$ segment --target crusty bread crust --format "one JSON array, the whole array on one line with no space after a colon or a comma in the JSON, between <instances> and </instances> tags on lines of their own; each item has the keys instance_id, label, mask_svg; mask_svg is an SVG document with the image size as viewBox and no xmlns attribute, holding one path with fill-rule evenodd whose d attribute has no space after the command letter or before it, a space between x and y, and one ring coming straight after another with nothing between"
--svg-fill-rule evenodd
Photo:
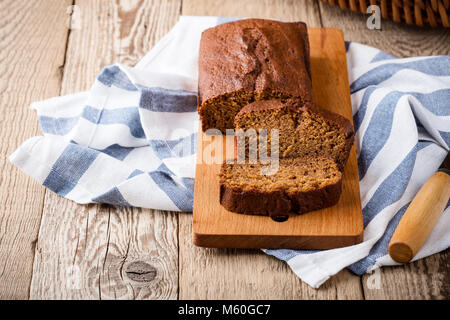
<instances>
[{"instance_id":1,"label":"crusty bread crust","mask_svg":"<svg viewBox=\"0 0 450 320\"><path fill-rule=\"evenodd\" d=\"M220 188L220 202L223 207L230 211L243 214L275 216L284 215L291 213L301 214L335 205L339 200L342 189L342 177L337 183L328 185L322 188L305 192L296 192L289 195L285 192L281 190L270 192L264 192L251 190L246 191L221 183Z\"/></svg>"},{"instance_id":2,"label":"crusty bread crust","mask_svg":"<svg viewBox=\"0 0 450 320\"><path fill-rule=\"evenodd\" d=\"M325 109L320 107L316 105L308 105L307 107L313 108L316 112L320 113L323 117L332 121L342 128L345 131L346 139L345 156L341 162L337 163L340 170L343 171L346 164L352 147L354 142L354 138L355 134L352 122L346 118L338 114Z\"/></svg>"}]
</instances>

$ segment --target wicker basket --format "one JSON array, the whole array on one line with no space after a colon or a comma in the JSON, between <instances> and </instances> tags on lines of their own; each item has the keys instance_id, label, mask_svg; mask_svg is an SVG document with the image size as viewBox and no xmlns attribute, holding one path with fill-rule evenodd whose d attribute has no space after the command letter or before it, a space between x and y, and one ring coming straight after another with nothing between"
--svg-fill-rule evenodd
<instances>
[{"instance_id":1,"label":"wicker basket","mask_svg":"<svg viewBox=\"0 0 450 320\"><path fill-rule=\"evenodd\" d=\"M338 5L344 9L350 9L354 11L359 11L365 14L368 6L371 5L378 5L381 9L382 18L391 19L396 22L404 22L408 24L414 24L420 26L427 24L433 27L443 26L446 27L450 27L450 0L321 0L332 5Z\"/></svg>"}]
</instances>

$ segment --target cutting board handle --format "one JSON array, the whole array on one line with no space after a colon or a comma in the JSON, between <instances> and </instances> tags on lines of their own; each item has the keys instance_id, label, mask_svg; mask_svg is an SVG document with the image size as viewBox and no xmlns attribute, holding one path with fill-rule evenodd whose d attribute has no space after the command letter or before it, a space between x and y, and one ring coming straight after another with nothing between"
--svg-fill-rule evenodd
<instances>
[{"instance_id":1,"label":"cutting board handle","mask_svg":"<svg viewBox=\"0 0 450 320\"><path fill-rule=\"evenodd\" d=\"M414 257L425 242L439 219L450 197L450 175L443 172L436 172L423 186L419 191L404 214L389 244L388 251L393 260L400 263L407 263Z\"/></svg>"}]
</instances>

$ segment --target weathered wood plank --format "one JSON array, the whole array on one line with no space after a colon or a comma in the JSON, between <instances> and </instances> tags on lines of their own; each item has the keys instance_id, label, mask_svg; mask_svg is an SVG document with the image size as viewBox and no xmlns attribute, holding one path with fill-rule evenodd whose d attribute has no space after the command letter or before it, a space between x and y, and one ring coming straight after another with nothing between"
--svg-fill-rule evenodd
<instances>
[{"instance_id":1,"label":"weathered wood plank","mask_svg":"<svg viewBox=\"0 0 450 320\"><path fill-rule=\"evenodd\" d=\"M431 256L405 265L393 267L384 267L381 271L378 276L375 276L370 279L371 275L364 275L362 282L366 299L387 299L391 300L404 299L450 299L450 250L445 251Z\"/></svg>"},{"instance_id":2,"label":"weathered wood plank","mask_svg":"<svg viewBox=\"0 0 450 320\"><path fill-rule=\"evenodd\" d=\"M146 1L131 0L113 1L95 1L77 0L75 3L78 8L80 23L80 29L71 29L62 92L71 93L88 89L98 73L107 65L118 62L129 65L134 65L143 57L160 38L165 35L176 22L180 13L181 0L160 1L156 0ZM82 69L84 73L77 71Z\"/></svg>"},{"instance_id":3,"label":"weathered wood plank","mask_svg":"<svg viewBox=\"0 0 450 320\"><path fill-rule=\"evenodd\" d=\"M331 27L343 29L345 39L348 41L354 41L373 46L399 57L434 55L450 55L450 28L433 28L410 26L386 20L381 20L381 30L369 30L366 25L366 21L369 15L364 15L347 10L342 10L338 7L320 1L320 11L324 27Z\"/></svg>"},{"instance_id":4,"label":"weathered wood plank","mask_svg":"<svg viewBox=\"0 0 450 320\"><path fill-rule=\"evenodd\" d=\"M249 0L245 1L237 0L229 0L225 1L217 0L183 0L182 15L205 15L231 17L241 17L275 19L279 19L285 21L303 21L307 23L309 27L320 27L321 24L318 5L316 1L306 0L283 0L279 1L267 0Z\"/></svg>"},{"instance_id":5,"label":"weathered wood plank","mask_svg":"<svg viewBox=\"0 0 450 320\"><path fill-rule=\"evenodd\" d=\"M0 147L0 299L24 299L28 297L31 278L35 244L40 224L45 189L10 164L7 158L24 140L39 133L35 112L27 107L32 102L60 94L61 76L59 67L63 64L68 30L66 26L67 16L64 12L71 1L49 1L5 0L0 2L0 124L0 134L2 141Z\"/></svg>"},{"instance_id":6,"label":"weathered wood plank","mask_svg":"<svg viewBox=\"0 0 450 320\"><path fill-rule=\"evenodd\" d=\"M47 193L36 253L31 290L31 299L164 299L177 298L177 218L174 214L157 211L94 205L81 206L52 194Z\"/></svg>"},{"instance_id":7,"label":"weathered wood plank","mask_svg":"<svg viewBox=\"0 0 450 320\"><path fill-rule=\"evenodd\" d=\"M178 291L178 268L177 213L131 208L118 208L97 205L81 206L48 192L46 196L40 233L36 248L36 253L30 297L37 299L176 299ZM140 59L151 46L175 24L180 11L181 2L177 0L171 1L97 1L79 0L76 4L81 15L80 29L71 30L62 87L63 94L84 90L88 88L99 71L106 65L117 62L133 65Z\"/></svg>"},{"instance_id":8,"label":"weathered wood plank","mask_svg":"<svg viewBox=\"0 0 450 320\"><path fill-rule=\"evenodd\" d=\"M323 285L319 290L315 290L299 280L286 264L257 250L233 250L197 248L192 245L192 215L182 213L179 217L180 275L180 299L309 299L362 299L362 291L360 285L360 278L345 270ZM320 26L320 19L315 1L229 1L225 2L220 1L183 0L182 15L210 15L252 17L279 19L287 21L292 21L296 20L305 21L311 26Z\"/></svg>"},{"instance_id":9,"label":"weathered wood plank","mask_svg":"<svg viewBox=\"0 0 450 320\"><path fill-rule=\"evenodd\" d=\"M290 269L287 264L264 254L261 250L216 249L206 249L193 246L192 241L192 216L188 214L179 214L180 264L180 299L362 299L362 292L360 286L360 278L345 270L333 277L317 290L310 287L299 279Z\"/></svg>"}]
</instances>

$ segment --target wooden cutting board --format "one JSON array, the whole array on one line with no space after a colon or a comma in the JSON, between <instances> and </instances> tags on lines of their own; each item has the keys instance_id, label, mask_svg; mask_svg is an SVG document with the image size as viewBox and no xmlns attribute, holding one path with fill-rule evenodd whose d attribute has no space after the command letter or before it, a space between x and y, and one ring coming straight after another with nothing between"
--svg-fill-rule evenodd
<instances>
[{"instance_id":1,"label":"wooden cutting board","mask_svg":"<svg viewBox=\"0 0 450 320\"><path fill-rule=\"evenodd\" d=\"M332 207L300 215L291 214L286 222L277 222L266 216L251 216L229 212L219 204L219 182L218 176L220 169L221 153L214 151L224 149L229 153L231 148L226 148L227 143L233 142L233 137L212 136L203 134L200 128L198 144L193 216L193 241L195 245L203 247L228 248L279 248L302 249L328 249L356 244L362 241L363 223L355 146L351 150L350 156L343 175L343 190L338 204ZM315 102L325 108L351 119L352 115L344 38L341 30L324 28L309 28L311 56L311 64L313 83L313 93Z\"/></svg>"}]
</instances>

